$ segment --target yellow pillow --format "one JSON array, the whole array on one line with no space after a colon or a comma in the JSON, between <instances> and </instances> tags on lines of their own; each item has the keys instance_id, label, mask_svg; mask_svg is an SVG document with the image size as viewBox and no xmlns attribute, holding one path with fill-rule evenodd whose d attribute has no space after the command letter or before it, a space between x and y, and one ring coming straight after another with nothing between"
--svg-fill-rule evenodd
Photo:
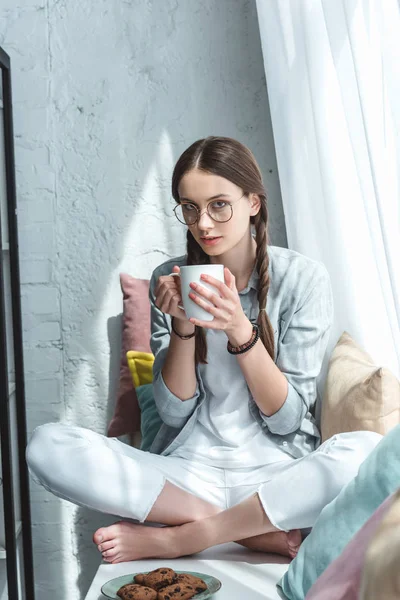
<instances>
[{"instance_id":1,"label":"yellow pillow","mask_svg":"<svg viewBox=\"0 0 400 600\"><path fill-rule=\"evenodd\" d=\"M133 380L133 384L135 388L145 384L152 383L153 379L153 371L154 355L150 353L135 351L128 351L126 356L128 364Z\"/></svg>"}]
</instances>

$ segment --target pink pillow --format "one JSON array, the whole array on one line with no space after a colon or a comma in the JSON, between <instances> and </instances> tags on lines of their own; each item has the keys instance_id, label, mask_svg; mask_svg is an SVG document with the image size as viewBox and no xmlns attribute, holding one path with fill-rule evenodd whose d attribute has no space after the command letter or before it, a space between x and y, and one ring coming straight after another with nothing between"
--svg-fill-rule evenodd
<instances>
[{"instance_id":1,"label":"pink pillow","mask_svg":"<svg viewBox=\"0 0 400 600\"><path fill-rule=\"evenodd\" d=\"M140 430L140 411L136 393L133 386L132 377L127 363L126 354L128 350L136 350L150 353L150 304L148 296L149 290L149 280L138 279L124 273L120 273L120 283L123 294L122 344L120 370L119 384L114 415L109 425L107 433L108 437L116 437L127 434L132 434Z\"/></svg>"},{"instance_id":2,"label":"pink pillow","mask_svg":"<svg viewBox=\"0 0 400 600\"><path fill-rule=\"evenodd\" d=\"M358 600L360 586L361 574L364 563L365 555L371 540L394 500L394 493L380 505L369 519L351 540L337 559L333 561L317 580L311 588L306 596L306 600Z\"/></svg>"}]
</instances>

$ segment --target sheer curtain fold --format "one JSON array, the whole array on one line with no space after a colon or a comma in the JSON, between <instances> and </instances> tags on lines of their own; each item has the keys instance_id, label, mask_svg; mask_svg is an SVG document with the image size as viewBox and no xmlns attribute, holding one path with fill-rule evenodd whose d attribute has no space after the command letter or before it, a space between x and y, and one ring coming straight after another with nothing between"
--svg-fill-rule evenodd
<instances>
[{"instance_id":1,"label":"sheer curtain fold","mask_svg":"<svg viewBox=\"0 0 400 600\"><path fill-rule=\"evenodd\" d=\"M400 377L400 42L400 13L398 0L257 0L258 16L289 247L323 262L330 272L335 300L335 321L327 357L343 331L347 330L378 364L388 367ZM327 370L325 363L321 378L322 384Z\"/></svg>"}]
</instances>

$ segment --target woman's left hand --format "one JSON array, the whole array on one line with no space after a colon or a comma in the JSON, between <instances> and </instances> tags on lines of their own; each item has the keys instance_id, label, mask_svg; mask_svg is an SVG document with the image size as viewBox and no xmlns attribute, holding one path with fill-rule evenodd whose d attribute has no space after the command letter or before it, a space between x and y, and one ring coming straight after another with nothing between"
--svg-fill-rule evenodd
<instances>
[{"instance_id":1,"label":"woman's left hand","mask_svg":"<svg viewBox=\"0 0 400 600\"><path fill-rule=\"evenodd\" d=\"M201 275L201 279L214 287L218 290L219 295L197 283L192 282L190 286L193 291L188 295L196 304L214 316L213 321L202 321L195 318L189 318L190 322L200 327L224 330L228 336L236 330L241 328L247 319L243 311L235 282L235 278L228 268L224 267L224 273L225 283L222 282L209 275L205 274ZM211 304L205 301L206 298Z\"/></svg>"}]
</instances>

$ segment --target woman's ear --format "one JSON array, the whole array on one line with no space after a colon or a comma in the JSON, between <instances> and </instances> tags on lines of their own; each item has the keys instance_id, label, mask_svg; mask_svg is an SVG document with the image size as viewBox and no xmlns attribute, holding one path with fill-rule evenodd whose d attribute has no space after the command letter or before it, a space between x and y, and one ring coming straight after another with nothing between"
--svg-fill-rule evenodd
<instances>
[{"instance_id":1,"label":"woman's ear","mask_svg":"<svg viewBox=\"0 0 400 600\"><path fill-rule=\"evenodd\" d=\"M261 205L261 201L258 195L253 193L254 194L250 194L250 199L249 197L250 203L250 216L254 216L258 214Z\"/></svg>"}]
</instances>

